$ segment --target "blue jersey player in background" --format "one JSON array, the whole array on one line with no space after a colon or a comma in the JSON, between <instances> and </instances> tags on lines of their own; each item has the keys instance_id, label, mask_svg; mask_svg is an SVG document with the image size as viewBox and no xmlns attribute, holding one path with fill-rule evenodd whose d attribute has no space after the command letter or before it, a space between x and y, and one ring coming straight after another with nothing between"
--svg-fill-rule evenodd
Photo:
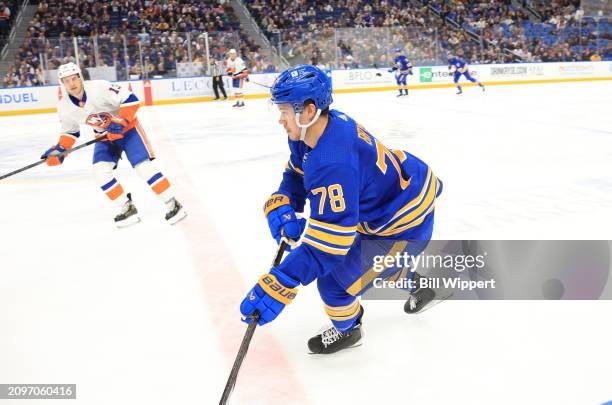
<instances>
[{"instance_id":1,"label":"blue jersey player in background","mask_svg":"<svg viewBox=\"0 0 612 405\"><path fill-rule=\"evenodd\" d=\"M326 312L333 325L310 339L307 344L312 353L326 354L361 344L363 308L358 297L371 286L374 278L413 279L419 276L407 268L376 270L372 264L373 256L405 252L416 255L425 248L432 235L435 201L442 191L442 185L428 165L406 151L389 149L346 113L328 108L332 102L331 80L322 70L309 64L287 69L277 78L271 90L272 102L276 104L280 112L279 122L287 132L290 154L280 185L263 207L272 235L278 241L283 234L294 240L301 238L301 244L290 252L282 263L263 275L242 301L240 309L246 320L257 309L260 325L273 321L296 296L298 287L315 281ZM307 200L310 205L309 223L295 215L303 211ZM414 306L404 306L406 312L417 312Z\"/></svg>"},{"instance_id":2,"label":"blue jersey player in background","mask_svg":"<svg viewBox=\"0 0 612 405\"><path fill-rule=\"evenodd\" d=\"M454 82L456 85L458 90L457 94L462 94L462 88L459 82L460 76L464 75L466 79L476 84L481 87L484 92L485 88L484 85L471 76L466 62L463 60L453 55L449 54L447 57L448 61L448 65L449 71L453 67L455 68L454 73Z\"/></svg>"},{"instance_id":3,"label":"blue jersey player in background","mask_svg":"<svg viewBox=\"0 0 612 405\"><path fill-rule=\"evenodd\" d=\"M394 52L394 66L388 71L391 72L397 71L395 75L398 87L399 93L397 97L408 96L407 76L413 74L412 69L412 65L406 56L401 54L401 49L397 48ZM404 90L405 94L402 93Z\"/></svg>"}]
</instances>

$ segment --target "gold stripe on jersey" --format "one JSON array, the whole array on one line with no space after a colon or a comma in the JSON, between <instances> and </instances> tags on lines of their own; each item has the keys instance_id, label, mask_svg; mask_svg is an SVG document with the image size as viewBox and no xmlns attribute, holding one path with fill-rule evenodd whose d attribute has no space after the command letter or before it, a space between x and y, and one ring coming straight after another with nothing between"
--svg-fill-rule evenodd
<instances>
[{"instance_id":1,"label":"gold stripe on jersey","mask_svg":"<svg viewBox=\"0 0 612 405\"><path fill-rule=\"evenodd\" d=\"M324 231L314 229L309 226L306 231L306 235L316 238L320 241L343 247L349 247L353 244L355 237L355 233L345 236L332 234Z\"/></svg>"},{"instance_id":2,"label":"gold stripe on jersey","mask_svg":"<svg viewBox=\"0 0 612 405\"><path fill-rule=\"evenodd\" d=\"M310 218L309 221L314 226L341 233L354 233L358 226L343 226L324 222Z\"/></svg>"},{"instance_id":3,"label":"gold stripe on jersey","mask_svg":"<svg viewBox=\"0 0 612 405\"><path fill-rule=\"evenodd\" d=\"M427 193L425 197L415 209L394 223L384 231L377 233L377 235L383 236L387 236L396 234L418 225L423 222L425 216L433 210L436 196L437 185L437 180L434 175L431 183L427 189Z\"/></svg>"},{"instance_id":4,"label":"gold stripe on jersey","mask_svg":"<svg viewBox=\"0 0 612 405\"><path fill-rule=\"evenodd\" d=\"M344 321L349 320L353 318L360 313L361 307L359 300L355 298L355 301L349 305L336 307L332 306L325 305L325 310L330 319L337 321Z\"/></svg>"},{"instance_id":5,"label":"gold stripe on jersey","mask_svg":"<svg viewBox=\"0 0 612 405\"><path fill-rule=\"evenodd\" d=\"M434 190L433 195L433 199L435 199L437 189L437 180L429 167L428 169L427 175L423 186L418 196L414 198L396 212L389 221L377 228L372 228L365 222L359 223L360 232L373 235L387 235L388 231L395 227L403 224L404 218L400 218L408 211L415 210L406 217L412 217L414 212L422 212L422 210L427 210L431 202L431 190ZM433 188L432 184L436 184Z\"/></svg>"},{"instance_id":6,"label":"gold stripe on jersey","mask_svg":"<svg viewBox=\"0 0 612 405\"><path fill-rule=\"evenodd\" d=\"M291 170L292 170L300 175L302 175L303 177L304 173L303 170L300 169L293 164L290 159L289 160L285 166L286 169Z\"/></svg>"},{"instance_id":7,"label":"gold stripe on jersey","mask_svg":"<svg viewBox=\"0 0 612 405\"><path fill-rule=\"evenodd\" d=\"M302 238L302 242L314 247L324 252L336 255L340 255L343 256L347 254L349 250L349 248L336 248L328 246L313 240L306 237Z\"/></svg>"},{"instance_id":8,"label":"gold stripe on jersey","mask_svg":"<svg viewBox=\"0 0 612 405\"><path fill-rule=\"evenodd\" d=\"M433 203L430 208L420 217L416 220L410 223L395 229L392 231L387 232L389 233L384 233L384 236L394 235L402 232L409 229L417 226L421 224L430 213L434 210L435 206Z\"/></svg>"},{"instance_id":9,"label":"gold stripe on jersey","mask_svg":"<svg viewBox=\"0 0 612 405\"><path fill-rule=\"evenodd\" d=\"M373 281L377 277L381 275L385 271L377 271L372 267L352 284L347 288L347 292L352 295L355 296ZM399 253L405 250L408 244L408 241L396 241L392 246L386 256L390 256L395 257ZM384 258L382 263L385 263Z\"/></svg>"}]
</instances>

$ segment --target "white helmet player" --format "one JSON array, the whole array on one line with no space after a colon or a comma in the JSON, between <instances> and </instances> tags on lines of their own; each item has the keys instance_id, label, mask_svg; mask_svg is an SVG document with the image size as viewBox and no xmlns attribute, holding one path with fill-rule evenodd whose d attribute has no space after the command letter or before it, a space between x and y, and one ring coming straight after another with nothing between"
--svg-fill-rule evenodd
<instances>
[{"instance_id":1,"label":"white helmet player","mask_svg":"<svg viewBox=\"0 0 612 405\"><path fill-rule=\"evenodd\" d=\"M77 74L82 78L83 78L80 67L76 64L72 62L68 62L59 66L58 71L58 77L60 81L60 83L63 78L68 77Z\"/></svg>"},{"instance_id":2,"label":"white helmet player","mask_svg":"<svg viewBox=\"0 0 612 405\"><path fill-rule=\"evenodd\" d=\"M236 50L232 48L232 49L229 50L228 54L237 54Z\"/></svg>"}]
</instances>

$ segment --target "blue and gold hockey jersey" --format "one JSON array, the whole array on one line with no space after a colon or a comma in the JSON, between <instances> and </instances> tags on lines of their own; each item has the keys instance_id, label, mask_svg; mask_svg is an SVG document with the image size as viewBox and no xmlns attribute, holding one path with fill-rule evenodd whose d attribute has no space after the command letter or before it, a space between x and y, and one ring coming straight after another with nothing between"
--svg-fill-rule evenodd
<instances>
[{"instance_id":1,"label":"blue and gold hockey jersey","mask_svg":"<svg viewBox=\"0 0 612 405\"><path fill-rule=\"evenodd\" d=\"M395 68L401 73L404 74L408 73L412 66L408 59L405 55L400 55L394 59Z\"/></svg>"},{"instance_id":2,"label":"blue and gold hockey jersey","mask_svg":"<svg viewBox=\"0 0 612 405\"><path fill-rule=\"evenodd\" d=\"M457 57L452 57L449 61L449 66L454 66L456 70L456 71L463 72L468 69L467 68L467 62Z\"/></svg>"},{"instance_id":3,"label":"blue and gold hockey jersey","mask_svg":"<svg viewBox=\"0 0 612 405\"><path fill-rule=\"evenodd\" d=\"M307 198L310 202L310 218L300 246L289 254L279 266L279 270L305 284L334 269L341 263L353 244L357 233L389 239L411 239L411 233L433 212L436 198L441 191L441 184L428 166L418 158L404 151L388 149L365 129L344 113L331 109L327 126L314 148L310 148L303 142L289 141L290 155L278 193L286 195L297 212L302 212Z\"/></svg>"}]
</instances>

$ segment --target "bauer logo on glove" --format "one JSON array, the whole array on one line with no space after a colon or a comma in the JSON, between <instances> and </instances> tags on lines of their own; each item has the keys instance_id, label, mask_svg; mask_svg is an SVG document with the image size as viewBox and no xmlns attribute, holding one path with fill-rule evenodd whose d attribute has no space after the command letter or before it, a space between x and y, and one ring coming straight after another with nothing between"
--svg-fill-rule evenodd
<instances>
[{"instance_id":1,"label":"bauer logo on glove","mask_svg":"<svg viewBox=\"0 0 612 405\"><path fill-rule=\"evenodd\" d=\"M297 295L297 291L298 281L281 272L274 267L269 273L262 275L257 283L247 294L240 306L243 322L250 323L249 319L256 309L260 315L258 323L260 326L272 321L279 315L282 311Z\"/></svg>"},{"instance_id":2,"label":"bauer logo on glove","mask_svg":"<svg viewBox=\"0 0 612 405\"><path fill-rule=\"evenodd\" d=\"M282 194L273 194L264 205L264 213L267 219L271 233L278 244L282 235L293 241L298 241L304 230L306 225L306 220L303 218L297 218L295 210L291 205L288 197Z\"/></svg>"}]
</instances>

